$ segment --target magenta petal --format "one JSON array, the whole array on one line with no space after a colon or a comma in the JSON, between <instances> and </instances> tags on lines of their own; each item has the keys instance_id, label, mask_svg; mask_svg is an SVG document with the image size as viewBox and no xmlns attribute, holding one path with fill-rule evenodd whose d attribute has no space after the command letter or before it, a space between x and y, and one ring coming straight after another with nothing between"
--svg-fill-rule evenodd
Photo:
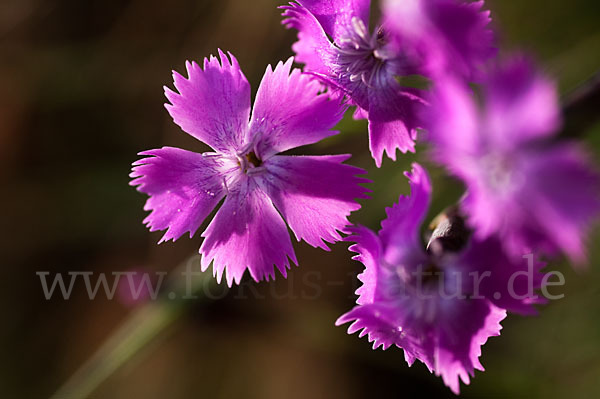
<instances>
[{"instance_id":1,"label":"magenta petal","mask_svg":"<svg viewBox=\"0 0 600 399\"><path fill-rule=\"evenodd\" d=\"M495 146L507 148L513 148L522 143L553 135L557 132L561 122L559 101L554 83L535 70L531 62L525 58L514 58L495 68L489 75L485 92L488 103L486 119L488 132L493 137Z\"/></svg>"},{"instance_id":2,"label":"magenta petal","mask_svg":"<svg viewBox=\"0 0 600 399\"><path fill-rule=\"evenodd\" d=\"M356 198L366 198L367 189L358 185L369 181L356 175L367 173L364 170L341 163L350 157L344 154L335 156L274 156L265 163L268 173L264 174L261 184L298 239L306 241L310 245L328 250L326 242L331 243L341 240L340 231L350 224L347 218L351 212L359 209L360 205L356 202Z\"/></svg>"},{"instance_id":3,"label":"magenta petal","mask_svg":"<svg viewBox=\"0 0 600 399\"><path fill-rule=\"evenodd\" d=\"M326 60L330 58L334 51L333 45L329 40L326 33L321 25L314 15L304 7L296 3L291 2L289 6L281 6L280 8L284 10L282 14L283 18L282 23L288 29L295 28L298 32L298 41L292 45L292 50L296 53L295 61L306 65L306 70L326 75L330 73L330 67Z\"/></svg>"},{"instance_id":4,"label":"magenta petal","mask_svg":"<svg viewBox=\"0 0 600 399\"><path fill-rule=\"evenodd\" d=\"M341 316L336 322L337 326L350 322L352 323L348 329L349 335L359 331L359 338L367 335L369 342L373 342L373 350L381 346L384 350L395 344L404 350L406 362L410 365L417 359L423 362L430 371L434 371L455 394L459 394L460 380L467 385L476 370L484 370L479 360L481 349L489 337L500 335L501 327L500 323L506 316L506 311L495 306L484 300L462 300L447 302L444 307L445 311L431 324L423 324L422 320L415 319L410 316L410 300L404 300L405 309L392 302L375 302L358 306Z\"/></svg>"},{"instance_id":5,"label":"magenta petal","mask_svg":"<svg viewBox=\"0 0 600 399\"><path fill-rule=\"evenodd\" d=\"M413 163L412 168L412 172L405 173L410 183L411 192L410 196L400 196L399 201L390 208L386 208L387 218L380 223L382 227L379 236L385 249L385 259L392 264L403 258L411 253L422 253L421 243L419 235L420 226L426 216L429 206L432 189L431 182L427 173L419 164Z\"/></svg>"},{"instance_id":6,"label":"magenta petal","mask_svg":"<svg viewBox=\"0 0 600 399\"><path fill-rule=\"evenodd\" d=\"M130 175L133 179L130 184L137 187L138 191L148 194L150 197L147 201L144 209L152 211L144 221L152 231L168 229L160 242L166 241L171 239L175 240L187 232L192 236L207 216L224 196L222 185L222 176L219 170L220 162L217 157L204 157L200 154L176 148L164 147L160 149L146 151L139 154L149 156L136 161Z\"/></svg>"},{"instance_id":7,"label":"magenta petal","mask_svg":"<svg viewBox=\"0 0 600 399\"><path fill-rule=\"evenodd\" d=\"M354 292L359 296L356 302L360 305L373 302L376 294L378 271L378 263L382 254L381 242L378 236L371 230L363 226L350 227L348 231L351 235L344 239L345 241L356 242L347 249L357 254L351 258L364 264L365 270L357 277L363 284Z\"/></svg>"},{"instance_id":8,"label":"magenta petal","mask_svg":"<svg viewBox=\"0 0 600 399\"><path fill-rule=\"evenodd\" d=\"M488 60L498 52L494 45L494 34L490 26L490 12L483 10L484 0L471 2L451 0L440 0L437 5L430 1L429 12L431 20L439 33L438 43L440 47L445 45L445 49L439 48L445 52L445 63L437 63L437 67L449 67L466 77L475 78L478 74L478 69Z\"/></svg>"},{"instance_id":9,"label":"magenta petal","mask_svg":"<svg viewBox=\"0 0 600 399\"><path fill-rule=\"evenodd\" d=\"M261 135L258 144L258 154L263 160L276 153L300 146L314 143L339 132L331 130L342 118L345 108L339 100L330 100L327 95L317 95L321 89L321 84L310 76L302 73L299 69L290 70L294 59L290 58L285 64L280 62L274 71L268 66L257 93L250 128L250 136Z\"/></svg>"},{"instance_id":10,"label":"magenta petal","mask_svg":"<svg viewBox=\"0 0 600 399\"><path fill-rule=\"evenodd\" d=\"M390 346L395 345L405 350L406 354L412 354L410 341L403 339L401 329L396 326L392 320L385 319L391 310L380 304L371 303L357 306L337 319L335 325L338 326L351 322L353 323L348 327L348 335L359 331L359 338L367 335L368 341L373 343L373 349L381 348L386 351ZM408 365L413 364L407 358ZM409 355L409 358L414 359Z\"/></svg>"},{"instance_id":11,"label":"magenta petal","mask_svg":"<svg viewBox=\"0 0 600 399\"><path fill-rule=\"evenodd\" d=\"M406 361L410 365L417 359L423 362L430 371L434 371L455 394L459 393L461 380L468 385L475 370L484 370L479 360L481 349L489 337L500 335L501 327L500 323L506 316L506 311L495 306L485 300L459 299L437 304L444 309L435 320L428 322L414 316L414 309L419 309L418 299L405 298L392 301L379 301L358 306L340 317L336 322L338 326L349 322L353 322L348 329L349 334L359 332L359 337L368 336L369 342L373 342L373 350L381 346L384 350L393 345L403 348Z\"/></svg>"},{"instance_id":12,"label":"magenta petal","mask_svg":"<svg viewBox=\"0 0 600 399\"><path fill-rule=\"evenodd\" d=\"M266 194L258 188L252 179L242 176L242 180L234 193L230 191L223 205L202 235L205 239L200 249L202 256L202 269L206 271L212 260L213 264L213 272L219 282L225 270L227 283L230 287L233 282L239 284L246 268L255 281L275 279L275 265L285 278L290 267L288 256L296 265L297 262L286 225Z\"/></svg>"},{"instance_id":13,"label":"magenta petal","mask_svg":"<svg viewBox=\"0 0 600 399\"><path fill-rule=\"evenodd\" d=\"M385 0L383 4L383 11L385 23L392 35L392 40L406 52L419 54L423 60L425 69L434 76L450 72L468 79L477 77L479 68L490 58L498 52L494 46L495 37L489 26L491 20L488 11L482 10L484 1L471 2L460 0Z\"/></svg>"},{"instance_id":14,"label":"magenta petal","mask_svg":"<svg viewBox=\"0 0 600 399\"><path fill-rule=\"evenodd\" d=\"M472 90L464 83L450 77L440 79L432 96L431 106L426 109L424 120L428 121L430 136L436 147L437 158L452 160L458 164L465 163L461 158L466 155L480 156L481 151L512 151L533 141L555 134L560 125L560 109L556 92L553 83L535 71L528 60L517 58L501 63L491 70L484 82L482 107L478 108Z\"/></svg>"},{"instance_id":15,"label":"magenta petal","mask_svg":"<svg viewBox=\"0 0 600 399\"><path fill-rule=\"evenodd\" d=\"M369 132L369 148L377 167L381 167L384 152L387 153L387 156L394 161L396 160L396 150L400 149L402 153L410 152L414 152L414 142L411 137L410 133L407 129L405 123L401 120L375 120L370 117L368 126Z\"/></svg>"},{"instance_id":16,"label":"magenta petal","mask_svg":"<svg viewBox=\"0 0 600 399\"><path fill-rule=\"evenodd\" d=\"M455 302L455 308L444 314L444 320L438 321L445 326L439 328L439 334L437 338L438 346L435 351L435 369L436 375L441 376L444 382L455 394L459 395L459 378L465 384L469 384L470 376L474 376L474 369L484 371L479 359L482 347L490 336L499 336L501 328L500 322L506 317L506 311L495 306L484 300L461 300Z\"/></svg>"},{"instance_id":17,"label":"magenta petal","mask_svg":"<svg viewBox=\"0 0 600 399\"><path fill-rule=\"evenodd\" d=\"M352 28L352 19L356 18L362 22L365 26L369 26L369 16L370 0L299 0L298 2L316 17L316 18L323 27L326 33L331 36L336 41L341 38L345 37L347 31Z\"/></svg>"},{"instance_id":18,"label":"magenta petal","mask_svg":"<svg viewBox=\"0 0 600 399\"><path fill-rule=\"evenodd\" d=\"M396 160L396 150L398 149L403 153L415 151L416 128L420 127L417 116L422 112L423 101L415 96L399 93L390 87L386 88L382 88L369 90L369 111L368 111L370 150L377 167L381 166L384 150L392 160Z\"/></svg>"},{"instance_id":19,"label":"magenta petal","mask_svg":"<svg viewBox=\"0 0 600 399\"><path fill-rule=\"evenodd\" d=\"M474 154L480 149L481 137L478 124L480 120L477 107L473 101L473 92L464 82L447 77L439 82L431 97L431 106L424 109L424 116L422 120L426 121L430 139L435 145L433 149L435 157L442 162L447 159L452 162L461 163L466 162L461 158L465 155Z\"/></svg>"},{"instance_id":20,"label":"magenta petal","mask_svg":"<svg viewBox=\"0 0 600 399\"><path fill-rule=\"evenodd\" d=\"M533 176L525 185L523 194L529 198L530 209L528 215L533 218L529 223L539 226L550 241L550 249L560 250L564 252L574 261L580 264L585 263L587 258L585 238L592 225L600 215L600 174L594 169L585 152L579 147L571 143L567 143L548 150L543 153L532 155L528 158L528 175Z\"/></svg>"},{"instance_id":21,"label":"magenta petal","mask_svg":"<svg viewBox=\"0 0 600 399\"><path fill-rule=\"evenodd\" d=\"M174 83L177 93L165 87L165 94L171 104L165 105L175 123L192 136L207 144L217 151L224 153L231 153L240 148L246 136L250 112L250 87L234 56L230 52L231 62L223 52L219 50L221 62L214 56L204 60L203 69L194 62L186 62L188 79L174 71Z\"/></svg>"}]
</instances>

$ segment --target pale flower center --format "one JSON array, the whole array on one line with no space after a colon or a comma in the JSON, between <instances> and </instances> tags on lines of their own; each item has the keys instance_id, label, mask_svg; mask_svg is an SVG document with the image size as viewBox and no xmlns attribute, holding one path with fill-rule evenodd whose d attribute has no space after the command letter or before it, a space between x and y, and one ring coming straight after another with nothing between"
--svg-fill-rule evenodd
<instances>
[{"instance_id":1,"label":"pale flower center","mask_svg":"<svg viewBox=\"0 0 600 399\"><path fill-rule=\"evenodd\" d=\"M515 160L510 156L505 154L492 153L483 157L481 161L481 166L486 177L487 184L495 191L502 194L512 191L517 186L521 183L522 176L515 164Z\"/></svg>"}]
</instances>

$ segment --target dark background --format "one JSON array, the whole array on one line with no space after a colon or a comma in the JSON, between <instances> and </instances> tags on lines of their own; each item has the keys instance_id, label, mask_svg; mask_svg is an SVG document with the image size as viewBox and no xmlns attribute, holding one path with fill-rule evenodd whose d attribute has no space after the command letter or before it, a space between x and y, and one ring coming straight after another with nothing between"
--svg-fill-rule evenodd
<instances>
[{"instance_id":1,"label":"dark background","mask_svg":"<svg viewBox=\"0 0 600 399\"><path fill-rule=\"evenodd\" d=\"M266 65L289 57L296 33L282 28L277 3L270 0L81 1L3 0L0 4L0 202L1 213L0 267L0 398L46 398L56 391L123 321L136 310L119 300L87 299L83 284L77 284L71 300L44 299L36 271L64 272L169 271L200 247L200 235L157 246L161 233L149 233L142 224L144 197L128 186L130 165L141 150L167 145L202 151L203 146L179 130L164 109L163 85L171 85L171 69L183 72L185 59L199 60L221 48L235 53L255 92ZM195 304L141 355L114 374L93 393L93 398L142 398L237 397L260 398L410 397L414 394L451 398L451 392L420 363L408 369L400 349L372 351L367 340L345 334L345 327L334 327L333 321L354 304L355 274L361 270L341 243L329 254L302 244L295 244L300 266L291 270L290 279L252 286L260 296L242 300L233 292L219 300ZM565 298L548 305L537 318L510 317L505 321L502 336L491 339L484 347L482 361L488 371L477 374L470 387L462 387L463 397L600 398L600 237L597 229L590 243L590 269L578 274L559 261L551 265L566 275ZM544 69L558 79L562 94L570 92L600 68L600 11L595 0L509 1L487 1L502 35L504 49L532 51ZM376 229L388 206L409 189L402 174L417 156L402 156L396 164L386 160L380 170L375 169L367 149L366 124L345 120L340 127L343 134L302 150L303 154L354 153L352 163L371 171L373 198L352 219ZM435 182L431 217L460 197L461 187L435 168L429 167ZM579 133L596 159L600 153L600 123Z\"/></svg>"}]
</instances>

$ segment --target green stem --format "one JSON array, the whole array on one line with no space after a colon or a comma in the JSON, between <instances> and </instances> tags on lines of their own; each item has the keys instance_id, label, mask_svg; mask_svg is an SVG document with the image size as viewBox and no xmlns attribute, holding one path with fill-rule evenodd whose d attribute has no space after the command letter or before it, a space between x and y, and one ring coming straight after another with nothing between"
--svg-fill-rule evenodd
<instances>
[{"instance_id":1,"label":"green stem","mask_svg":"<svg viewBox=\"0 0 600 399\"><path fill-rule=\"evenodd\" d=\"M50 399L78 399L88 397L97 387L122 366L139 354L153 341L163 334L184 312L186 308L191 301L182 299L171 299L166 295L161 295L154 301L147 303L137 310L114 332L88 361L82 365L60 389ZM171 296L175 293L177 298L181 298L192 293L198 293L205 284L216 284L210 273L196 274L200 277L190 281L192 285L188 288L188 282L184 280L186 276L185 270L195 261L199 259L199 255L194 255L173 271L170 276L167 286L173 289ZM190 287L192 292L187 291Z\"/></svg>"}]
</instances>

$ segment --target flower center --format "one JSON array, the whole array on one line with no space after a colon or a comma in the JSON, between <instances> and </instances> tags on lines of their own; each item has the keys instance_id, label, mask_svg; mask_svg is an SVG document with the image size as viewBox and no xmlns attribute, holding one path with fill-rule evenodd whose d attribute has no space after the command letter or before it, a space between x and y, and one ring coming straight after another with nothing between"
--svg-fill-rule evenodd
<instances>
[{"instance_id":1,"label":"flower center","mask_svg":"<svg viewBox=\"0 0 600 399\"><path fill-rule=\"evenodd\" d=\"M440 267L436 263L431 262L420 270L420 275L417 276L417 279L419 279L422 286L435 286L435 287L443 281L442 276L443 276L443 272Z\"/></svg>"},{"instance_id":2,"label":"flower center","mask_svg":"<svg viewBox=\"0 0 600 399\"><path fill-rule=\"evenodd\" d=\"M376 33L370 35L364 24L359 18L353 17L351 21L352 29L348 31L348 36L337 43L336 49L338 54L337 63L339 70L339 77L342 79L347 79L353 82L361 82L370 87L377 86L384 83L384 68L387 58L386 51L382 48L385 44L384 35L382 30L378 29Z\"/></svg>"},{"instance_id":3,"label":"flower center","mask_svg":"<svg viewBox=\"0 0 600 399\"><path fill-rule=\"evenodd\" d=\"M514 160L509 156L498 154L489 154L482 159L482 164L489 186L495 191L500 194L511 191L520 181L520 174L514 164Z\"/></svg>"},{"instance_id":4,"label":"flower center","mask_svg":"<svg viewBox=\"0 0 600 399\"><path fill-rule=\"evenodd\" d=\"M250 175L262 173L266 170L263 164L263 159L257 155L257 145L260 141L262 137L262 132L257 132L247 144L241 148L234 158L237 162L240 168L245 174Z\"/></svg>"},{"instance_id":5,"label":"flower center","mask_svg":"<svg viewBox=\"0 0 600 399\"><path fill-rule=\"evenodd\" d=\"M260 160L257 156L254 151L252 151L245 155L245 156L251 167L258 167L262 165L262 160Z\"/></svg>"},{"instance_id":6,"label":"flower center","mask_svg":"<svg viewBox=\"0 0 600 399\"><path fill-rule=\"evenodd\" d=\"M262 165L262 161L256 154L254 150L244 153L238 154L237 157L238 164L243 172L249 175L253 174L258 173L264 170L264 168Z\"/></svg>"}]
</instances>

